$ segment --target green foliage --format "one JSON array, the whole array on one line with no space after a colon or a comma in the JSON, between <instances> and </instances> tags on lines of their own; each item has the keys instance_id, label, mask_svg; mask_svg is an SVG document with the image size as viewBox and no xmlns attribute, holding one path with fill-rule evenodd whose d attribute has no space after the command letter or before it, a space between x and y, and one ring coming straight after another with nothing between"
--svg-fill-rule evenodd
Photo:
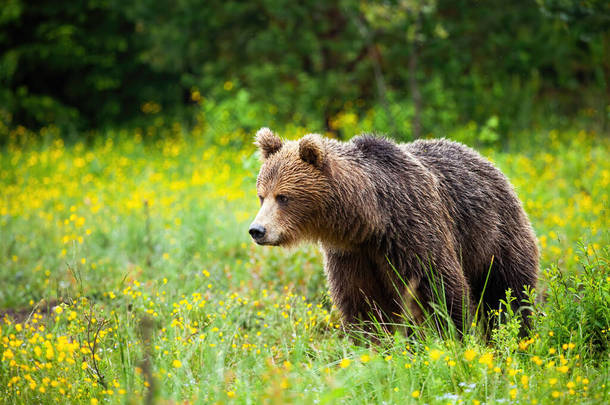
<instances>
[{"instance_id":1,"label":"green foliage","mask_svg":"<svg viewBox=\"0 0 610 405\"><path fill-rule=\"evenodd\" d=\"M501 301L500 308L492 311L496 314L489 314L495 322L491 335L491 341L498 351L503 352L508 356L512 352L518 349L519 337L522 321L521 313L516 313L513 309L514 302L516 298L512 296L512 292L507 290L505 299ZM518 305L523 305L526 303L521 303Z\"/></svg>"},{"instance_id":2,"label":"green foliage","mask_svg":"<svg viewBox=\"0 0 610 405\"><path fill-rule=\"evenodd\" d=\"M191 96L195 91L210 103L206 108L222 108L229 100L246 92L251 109L284 125L292 124L349 136L331 125L338 115L352 112L361 117L377 109L377 130L405 140L412 137L411 121L420 120L423 134L444 132L472 121L483 128L491 117L502 117L492 138L536 125L552 125L581 116L590 124L605 129L608 121L608 79L608 11L606 1L562 1L514 2L508 9L502 0L482 1L474 7L467 1L391 1L343 0L339 2L268 0L258 2L228 1L82 1L59 3L46 0L3 0L0 15L0 104L12 128L22 124L30 129L55 123L78 137L77 129L129 123L137 117L163 114L192 123L194 100ZM226 91L227 83L232 83L233 91Z\"/></svg>"},{"instance_id":3,"label":"green foliage","mask_svg":"<svg viewBox=\"0 0 610 405\"><path fill-rule=\"evenodd\" d=\"M591 250L589 246L582 246L579 253L581 265L581 271L577 273L565 274L556 266L550 266L545 275L550 281L546 299L550 305L546 308L547 312L542 320L541 330L546 332L553 331L552 341L557 343L569 341L574 342L584 349L583 353L595 359L607 358L610 350L610 270L608 246L604 246L601 251Z\"/></svg>"},{"instance_id":4,"label":"green foliage","mask_svg":"<svg viewBox=\"0 0 610 405\"><path fill-rule=\"evenodd\" d=\"M2 5L3 10L0 19L0 96L1 108L9 112L13 123L34 128L41 125L56 124L69 129L75 129L84 124L89 128L112 122L124 120L139 112L141 103L150 99L160 102L177 102L175 79L164 72L156 72L140 61L139 57L142 47L134 36L135 22L128 20L118 4L101 0L60 3L44 0L29 1L5 0Z\"/></svg>"}]
</instances>

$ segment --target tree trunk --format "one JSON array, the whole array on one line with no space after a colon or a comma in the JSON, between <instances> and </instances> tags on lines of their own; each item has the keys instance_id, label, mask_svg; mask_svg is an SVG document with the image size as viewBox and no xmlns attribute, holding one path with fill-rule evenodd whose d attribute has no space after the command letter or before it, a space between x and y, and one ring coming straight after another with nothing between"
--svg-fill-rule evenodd
<instances>
[{"instance_id":1,"label":"tree trunk","mask_svg":"<svg viewBox=\"0 0 610 405\"><path fill-rule=\"evenodd\" d=\"M386 114L386 116L392 129L394 137L401 138L402 134L398 133L398 128L395 120L390 108L387 97L387 91L381 65L381 54L375 44L371 43L369 46L369 52L373 65L378 94L379 99Z\"/></svg>"},{"instance_id":2,"label":"tree trunk","mask_svg":"<svg viewBox=\"0 0 610 405\"><path fill-rule=\"evenodd\" d=\"M414 35L411 41L411 52L410 52L408 65L409 71L409 83L410 91L414 108L414 115L412 121L412 133L413 139L417 139L421 137L421 110L422 108L421 95L417 79L418 53L419 51L418 36L420 28L420 13L416 13L414 22L415 26Z\"/></svg>"}]
</instances>

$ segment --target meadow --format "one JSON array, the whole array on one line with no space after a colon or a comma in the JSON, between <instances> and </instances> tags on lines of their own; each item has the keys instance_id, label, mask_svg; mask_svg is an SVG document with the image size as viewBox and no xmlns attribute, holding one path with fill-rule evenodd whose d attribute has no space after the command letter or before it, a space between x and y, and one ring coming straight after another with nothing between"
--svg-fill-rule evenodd
<instances>
[{"instance_id":1,"label":"meadow","mask_svg":"<svg viewBox=\"0 0 610 405\"><path fill-rule=\"evenodd\" d=\"M23 141L28 134L16 134L0 155L0 399L3 404L40 403L110 404L115 403L300 403L307 404L360 403L484 404L505 403L610 403L610 199L610 142L605 137L582 130L538 132L536 144L479 149L512 180L536 231L541 252L541 269L531 337L519 338L516 316L486 341L475 325L461 341L441 338L435 333L381 336L378 344L359 343L345 330L328 294L320 256L315 245L288 250L252 244L246 229L259 208L254 186L259 163L249 134L242 132L200 136L175 128L162 139L144 130L105 133L89 143L66 144L52 131L33 141ZM285 136L298 137L306 130L293 127Z\"/></svg>"}]
</instances>

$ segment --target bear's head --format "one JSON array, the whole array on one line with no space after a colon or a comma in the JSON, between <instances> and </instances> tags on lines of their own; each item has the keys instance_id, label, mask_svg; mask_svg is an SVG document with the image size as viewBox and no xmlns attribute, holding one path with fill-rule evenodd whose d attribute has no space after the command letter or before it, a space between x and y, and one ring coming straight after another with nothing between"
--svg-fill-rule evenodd
<instances>
[{"instance_id":1,"label":"bear's head","mask_svg":"<svg viewBox=\"0 0 610 405\"><path fill-rule=\"evenodd\" d=\"M256 135L256 144L259 149L263 164L257 179L257 192L261 207L248 231L256 243L263 245L291 245L303 240L314 240L318 238L317 231L323 228L322 223L324 219L323 211L329 196L329 188L328 165L325 144L321 136L313 134L307 135L298 141L283 141L267 128L261 128Z\"/></svg>"}]
</instances>

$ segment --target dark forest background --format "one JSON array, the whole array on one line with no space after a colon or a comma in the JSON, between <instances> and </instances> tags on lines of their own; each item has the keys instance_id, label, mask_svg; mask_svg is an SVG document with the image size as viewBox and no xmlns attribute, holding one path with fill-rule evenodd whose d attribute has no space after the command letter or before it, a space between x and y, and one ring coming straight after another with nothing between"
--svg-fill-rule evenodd
<instances>
[{"instance_id":1,"label":"dark forest background","mask_svg":"<svg viewBox=\"0 0 610 405\"><path fill-rule=\"evenodd\" d=\"M574 124L602 132L608 128L610 89L610 2L602 0L478 0L371 1L355 0L328 1L312 0L202 1L190 0L77 0L66 2L43 0L0 0L0 115L2 138L19 126L34 130L53 124L70 137L81 137L86 131L140 125L153 119L195 126L203 118L247 131L266 125L300 125L342 136L344 117L372 117L375 128L405 139L433 134L470 123L490 128L496 138L535 127L560 127Z\"/></svg>"}]
</instances>

